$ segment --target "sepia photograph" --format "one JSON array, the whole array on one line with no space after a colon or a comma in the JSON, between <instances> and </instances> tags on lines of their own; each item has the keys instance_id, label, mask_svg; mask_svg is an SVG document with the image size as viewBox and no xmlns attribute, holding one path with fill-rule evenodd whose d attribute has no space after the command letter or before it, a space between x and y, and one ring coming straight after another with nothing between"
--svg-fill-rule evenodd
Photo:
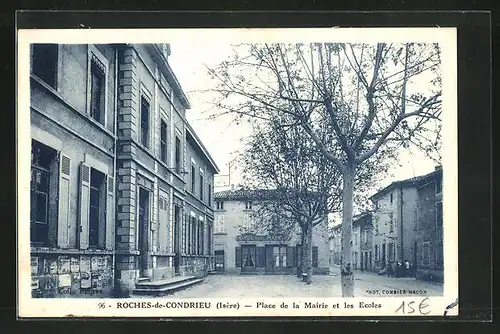
<instances>
[{"instance_id":1,"label":"sepia photograph","mask_svg":"<svg viewBox=\"0 0 500 334\"><path fill-rule=\"evenodd\" d=\"M458 297L457 159L456 124L456 30L449 28L411 28L301 29L82 30L20 30L18 37L18 191L19 281L20 315L33 316L188 316L194 312L210 316L295 315L441 315ZM404 308L420 309L413 314Z\"/></svg>"}]
</instances>

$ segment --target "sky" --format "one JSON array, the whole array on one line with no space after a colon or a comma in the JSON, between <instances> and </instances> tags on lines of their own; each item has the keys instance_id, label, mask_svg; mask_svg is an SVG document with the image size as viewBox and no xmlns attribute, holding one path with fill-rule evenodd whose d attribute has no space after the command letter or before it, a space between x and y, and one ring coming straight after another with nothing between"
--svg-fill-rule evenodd
<instances>
[{"instance_id":1,"label":"sky","mask_svg":"<svg viewBox=\"0 0 500 334\"><path fill-rule=\"evenodd\" d=\"M242 149L241 140L251 133L248 125L243 124L237 125L231 122L231 116L225 116L212 120L207 119L208 112L212 106L208 103L206 94L202 94L198 91L210 88L213 84L207 73L206 66L213 67L230 56L232 50L230 45L226 43L203 45L187 41L188 42L178 42L171 44L171 54L169 58L169 62L191 104L191 109L187 111L187 118L206 147L220 169L220 175L216 177L215 190L219 189L222 184L228 182L229 164ZM434 170L435 163L418 150L408 151L401 152L399 164L394 164L390 171L388 176L378 187L384 187L392 182L428 173ZM231 184L237 185L242 182L241 171L238 165L231 164Z\"/></svg>"}]
</instances>

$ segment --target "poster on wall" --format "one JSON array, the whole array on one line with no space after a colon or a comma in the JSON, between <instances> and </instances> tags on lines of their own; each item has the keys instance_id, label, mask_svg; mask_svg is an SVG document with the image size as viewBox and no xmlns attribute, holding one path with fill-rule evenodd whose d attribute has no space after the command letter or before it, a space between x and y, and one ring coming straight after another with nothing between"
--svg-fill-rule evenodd
<instances>
[{"instance_id":1,"label":"poster on wall","mask_svg":"<svg viewBox=\"0 0 500 334\"><path fill-rule=\"evenodd\" d=\"M59 256L58 259L58 273L61 274L65 274L70 273L70 260L68 256Z\"/></svg>"},{"instance_id":2,"label":"poster on wall","mask_svg":"<svg viewBox=\"0 0 500 334\"><path fill-rule=\"evenodd\" d=\"M72 273L76 273L80 271L79 261L78 257L71 257L70 262L70 270Z\"/></svg>"},{"instance_id":3,"label":"poster on wall","mask_svg":"<svg viewBox=\"0 0 500 334\"><path fill-rule=\"evenodd\" d=\"M104 271L105 269L106 271L106 257L99 257L98 260L98 270Z\"/></svg>"},{"instance_id":4,"label":"poster on wall","mask_svg":"<svg viewBox=\"0 0 500 334\"><path fill-rule=\"evenodd\" d=\"M32 277L31 283L32 281L31 286L32 290L35 290L39 289L39 279L33 278Z\"/></svg>"},{"instance_id":5,"label":"poster on wall","mask_svg":"<svg viewBox=\"0 0 500 334\"><path fill-rule=\"evenodd\" d=\"M80 281L80 285L81 289L86 289L91 288L91 276L90 272L82 272L81 275Z\"/></svg>"},{"instance_id":6,"label":"poster on wall","mask_svg":"<svg viewBox=\"0 0 500 334\"><path fill-rule=\"evenodd\" d=\"M37 275L38 273L38 264L39 262L38 257L31 257L31 274L33 275Z\"/></svg>"},{"instance_id":7,"label":"poster on wall","mask_svg":"<svg viewBox=\"0 0 500 334\"><path fill-rule=\"evenodd\" d=\"M59 287L66 287L71 286L71 275L69 274L62 274L64 275L59 275L58 284Z\"/></svg>"},{"instance_id":8,"label":"poster on wall","mask_svg":"<svg viewBox=\"0 0 500 334\"><path fill-rule=\"evenodd\" d=\"M53 259L44 259L44 274L57 274L58 267L57 265L57 261Z\"/></svg>"},{"instance_id":9,"label":"poster on wall","mask_svg":"<svg viewBox=\"0 0 500 334\"><path fill-rule=\"evenodd\" d=\"M88 257L84 257L82 256L80 260L80 271L83 272L89 272L91 271L91 267L90 258Z\"/></svg>"},{"instance_id":10,"label":"poster on wall","mask_svg":"<svg viewBox=\"0 0 500 334\"><path fill-rule=\"evenodd\" d=\"M99 270L99 268L98 257L95 257L95 256L91 258L91 271L95 271Z\"/></svg>"},{"instance_id":11,"label":"poster on wall","mask_svg":"<svg viewBox=\"0 0 500 334\"><path fill-rule=\"evenodd\" d=\"M101 275L98 273L91 272L91 284L92 288L96 289L100 288L100 284L99 283Z\"/></svg>"}]
</instances>

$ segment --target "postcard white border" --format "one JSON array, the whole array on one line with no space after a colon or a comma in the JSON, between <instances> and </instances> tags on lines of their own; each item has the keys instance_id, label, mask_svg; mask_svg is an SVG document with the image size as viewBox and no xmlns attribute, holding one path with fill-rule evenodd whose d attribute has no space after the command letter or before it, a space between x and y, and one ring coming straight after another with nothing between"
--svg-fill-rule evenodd
<instances>
[{"instance_id":1,"label":"postcard white border","mask_svg":"<svg viewBox=\"0 0 500 334\"><path fill-rule=\"evenodd\" d=\"M391 316L403 315L395 312L404 300L418 306L425 297L401 297L329 298L325 299L311 298L273 298L237 300L225 299L170 299L176 301L209 301L213 306L209 309L197 309L117 308L117 302L134 301L156 304L160 299L35 299L31 298L30 243L29 238L29 210L21 210L29 203L30 129L30 69L29 44L34 43L90 44L109 43L174 43L187 40L203 45L228 44L246 42L316 42L320 41L345 42L399 42L414 41L439 43L442 49L443 119L443 178L444 260L445 265L443 297L430 297L424 301L430 306L424 311L431 315L442 316L446 308L458 299L458 200L457 83L457 36L455 28L325 28L253 29L78 29L18 30L17 41L18 74L17 79L17 161L18 183L17 187L18 201L18 316L23 317L65 317L69 316L104 317L170 317L293 316ZM349 302L357 305L360 301L381 304L381 308L328 309L280 308L281 303L324 302L328 304ZM258 301L276 304L277 309L244 309L217 309L216 302L227 302L242 305ZM449 311L447 315L458 315L458 305ZM408 313L404 315L423 315L418 312ZM99 308L98 303L104 303L105 308ZM162 298L163 303L169 298Z\"/></svg>"}]
</instances>

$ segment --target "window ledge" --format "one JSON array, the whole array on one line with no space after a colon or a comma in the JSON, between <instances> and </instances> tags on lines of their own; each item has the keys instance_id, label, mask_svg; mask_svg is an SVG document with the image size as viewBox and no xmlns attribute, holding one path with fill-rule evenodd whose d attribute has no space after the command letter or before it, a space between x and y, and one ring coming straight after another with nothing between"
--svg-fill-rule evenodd
<instances>
[{"instance_id":1,"label":"window ledge","mask_svg":"<svg viewBox=\"0 0 500 334\"><path fill-rule=\"evenodd\" d=\"M216 233L213 233L214 237L216 235L227 235L227 232L220 232Z\"/></svg>"},{"instance_id":2,"label":"window ledge","mask_svg":"<svg viewBox=\"0 0 500 334\"><path fill-rule=\"evenodd\" d=\"M95 255L111 255L117 253L113 250L93 249L84 249L86 250L79 249L65 249L59 248L39 247L31 246L31 253L34 254L72 254Z\"/></svg>"},{"instance_id":3,"label":"window ledge","mask_svg":"<svg viewBox=\"0 0 500 334\"><path fill-rule=\"evenodd\" d=\"M193 258L197 258L201 257L206 258L210 257L212 255L208 255L204 254L206 255L199 254L201 255L191 254L181 254L182 257Z\"/></svg>"}]
</instances>

